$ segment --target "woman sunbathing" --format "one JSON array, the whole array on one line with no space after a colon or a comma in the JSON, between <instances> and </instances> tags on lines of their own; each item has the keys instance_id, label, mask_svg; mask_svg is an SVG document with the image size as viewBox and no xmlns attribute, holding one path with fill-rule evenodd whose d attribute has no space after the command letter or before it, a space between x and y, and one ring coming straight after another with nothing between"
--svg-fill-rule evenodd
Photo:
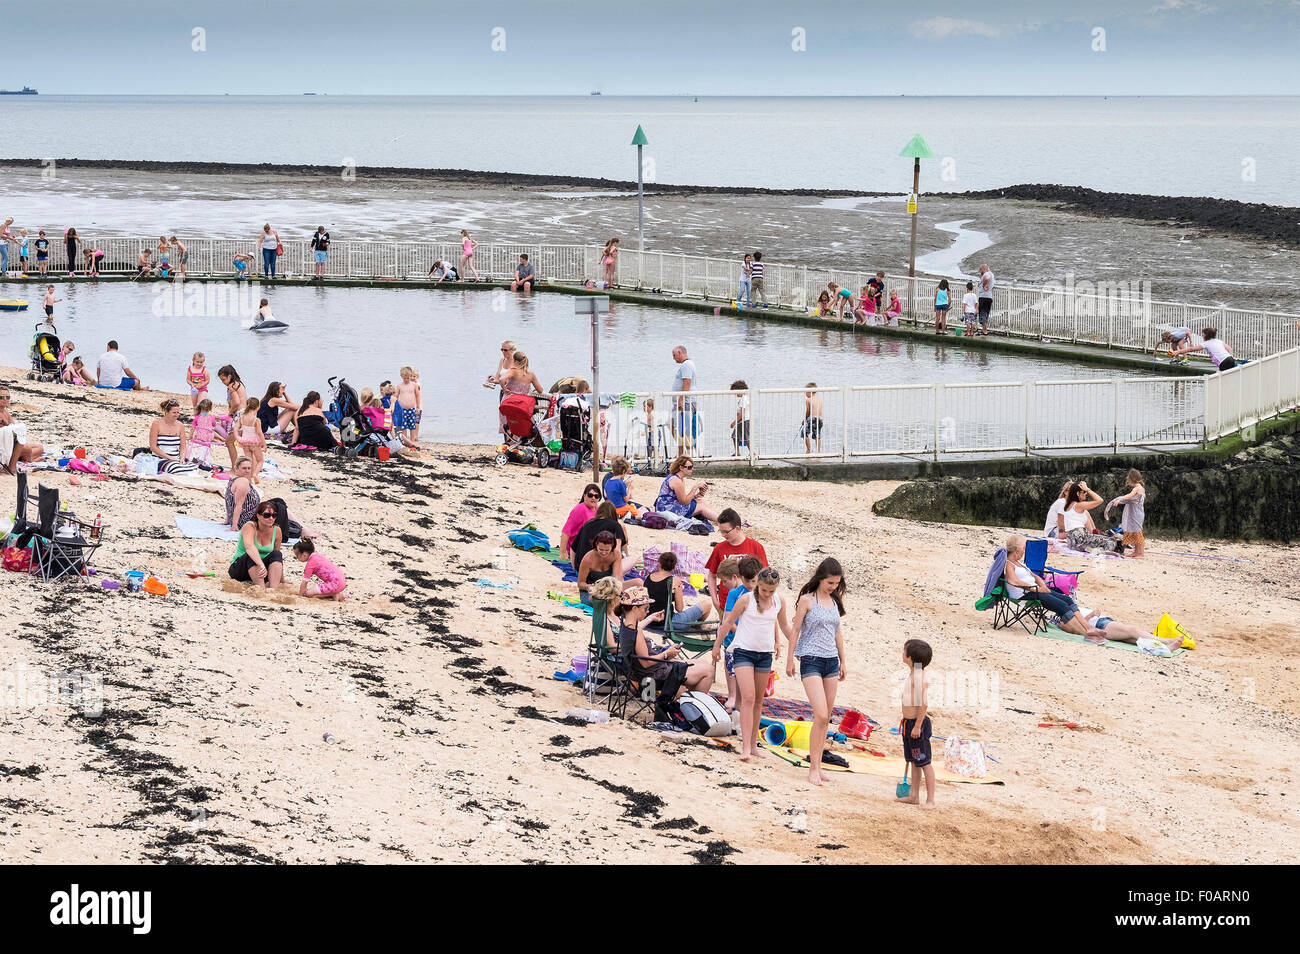
<instances>
[{"instance_id":1,"label":"woman sunbathing","mask_svg":"<svg viewBox=\"0 0 1300 954\"><path fill-rule=\"evenodd\" d=\"M1136 644L1139 639L1149 639L1159 641L1172 651L1180 648L1195 649L1195 643L1188 637L1179 636L1166 638L1158 637L1135 626L1120 622L1109 616L1102 610L1079 607L1079 611L1085 618L1090 627L1096 630L1098 634L1085 637L1090 642L1102 643L1108 640Z\"/></svg>"}]
</instances>

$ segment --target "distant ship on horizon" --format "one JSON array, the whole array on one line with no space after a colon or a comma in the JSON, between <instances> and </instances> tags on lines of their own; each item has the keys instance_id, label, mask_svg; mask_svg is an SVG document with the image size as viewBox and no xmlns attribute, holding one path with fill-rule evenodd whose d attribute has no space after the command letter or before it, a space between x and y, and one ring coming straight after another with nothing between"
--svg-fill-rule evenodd
<instances>
[{"instance_id":1,"label":"distant ship on horizon","mask_svg":"<svg viewBox=\"0 0 1300 954\"><path fill-rule=\"evenodd\" d=\"M27 86L25 86L20 90L8 90L0 89L0 95L38 95L38 90Z\"/></svg>"}]
</instances>

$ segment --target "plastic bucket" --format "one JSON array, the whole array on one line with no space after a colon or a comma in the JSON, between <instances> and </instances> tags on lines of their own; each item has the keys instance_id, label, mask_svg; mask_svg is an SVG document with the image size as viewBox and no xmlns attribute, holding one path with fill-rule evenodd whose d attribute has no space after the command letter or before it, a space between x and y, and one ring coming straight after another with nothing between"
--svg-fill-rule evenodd
<instances>
[{"instance_id":1,"label":"plastic bucket","mask_svg":"<svg viewBox=\"0 0 1300 954\"><path fill-rule=\"evenodd\" d=\"M786 743L787 733L784 725L780 723L774 723L764 727L762 735L764 741L768 746L777 747L784 745Z\"/></svg>"},{"instance_id":2,"label":"plastic bucket","mask_svg":"<svg viewBox=\"0 0 1300 954\"><path fill-rule=\"evenodd\" d=\"M959 325L955 325L953 329L954 335L958 337L963 336L964 332L964 327Z\"/></svg>"},{"instance_id":3,"label":"plastic bucket","mask_svg":"<svg viewBox=\"0 0 1300 954\"><path fill-rule=\"evenodd\" d=\"M786 740L784 744L790 748L810 749L810 736L812 723L803 721L791 721L784 724Z\"/></svg>"},{"instance_id":4,"label":"plastic bucket","mask_svg":"<svg viewBox=\"0 0 1300 954\"><path fill-rule=\"evenodd\" d=\"M387 446L379 446L377 449L377 457L379 461L389 461L391 452Z\"/></svg>"},{"instance_id":5,"label":"plastic bucket","mask_svg":"<svg viewBox=\"0 0 1300 954\"><path fill-rule=\"evenodd\" d=\"M587 670L588 658L586 654L573 656L571 660L571 667L574 672L579 675L585 675Z\"/></svg>"},{"instance_id":6,"label":"plastic bucket","mask_svg":"<svg viewBox=\"0 0 1300 954\"><path fill-rule=\"evenodd\" d=\"M703 573L691 573L689 576L689 580L692 587L698 591L702 590L706 581L706 575Z\"/></svg>"},{"instance_id":7,"label":"plastic bucket","mask_svg":"<svg viewBox=\"0 0 1300 954\"><path fill-rule=\"evenodd\" d=\"M848 710L838 727L838 732L843 734L847 737L862 740L868 739L873 728L864 715L856 710Z\"/></svg>"},{"instance_id":8,"label":"plastic bucket","mask_svg":"<svg viewBox=\"0 0 1300 954\"><path fill-rule=\"evenodd\" d=\"M145 574L140 571L129 571L125 574L128 592L140 592L143 588Z\"/></svg>"}]
</instances>

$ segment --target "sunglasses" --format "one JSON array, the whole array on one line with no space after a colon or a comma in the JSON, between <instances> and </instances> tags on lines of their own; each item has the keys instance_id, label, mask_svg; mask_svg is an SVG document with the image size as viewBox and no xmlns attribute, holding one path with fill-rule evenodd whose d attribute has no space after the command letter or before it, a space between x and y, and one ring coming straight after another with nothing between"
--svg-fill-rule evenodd
<instances>
[{"instance_id":1,"label":"sunglasses","mask_svg":"<svg viewBox=\"0 0 1300 954\"><path fill-rule=\"evenodd\" d=\"M601 495L596 492L588 492L584 494L584 498L599 499Z\"/></svg>"},{"instance_id":2,"label":"sunglasses","mask_svg":"<svg viewBox=\"0 0 1300 954\"><path fill-rule=\"evenodd\" d=\"M164 403L164 407L168 409L174 408L178 408L180 405L177 400L170 400Z\"/></svg>"},{"instance_id":3,"label":"sunglasses","mask_svg":"<svg viewBox=\"0 0 1300 954\"><path fill-rule=\"evenodd\" d=\"M260 517L275 518L275 510L267 510L265 511L257 511L257 516Z\"/></svg>"}]
</instances>

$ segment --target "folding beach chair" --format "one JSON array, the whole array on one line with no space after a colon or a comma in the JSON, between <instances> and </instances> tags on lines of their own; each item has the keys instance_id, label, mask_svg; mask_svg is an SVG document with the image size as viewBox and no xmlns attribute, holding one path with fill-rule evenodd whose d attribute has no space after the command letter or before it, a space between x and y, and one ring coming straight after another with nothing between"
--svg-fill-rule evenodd
<instances>
[{"instance_id":1,"label":"folding beach chair","mask_svg":"<svg viewBox=\"0 0 1300 954\"><path fill-rule=\"evenodd\" d=\"M1002 576L1006 562L1006 548L997 548L986 582L984 596L976 601L975 608L980 611L994 609L994 630L1002 629L1018 623L1030 634L1047 629L1047 612L1039 601L1032 599L1015 599L1008 594ZM1034 624L1032 629L1029 622Z\"/></svg>"},{"instance_id":2,"label":"folding beach chair","mask_svg":"<svg viewBox=\"0 0 1300 954\"><path fill-rule=\"evenodd\" d=\"M33 562L44 581L57 580L69 574L79 576L87 574L91 558L102 542L104 529L101 525L99 539L90 540L90 529L69 513L60 512L58 489L41 486L34 498L28 490L26 473L17 477L18 486L14 526L10 533L16 536L18 547L32 546ZM28 519L28 506L34 500L36 504L38 518L35 523Z\"/></svg>"},{"instance_id":3,"label":"folding beach chair","mask_svg":"<svg viewBox=\"0 0 1300 954\"><path fill-rule=\"evenodd\" d=\"M1085 571L1063 571L1046 565L1048 550L1048 541L1044 539L1028 539L1025 546L1025 565L1032 571L1044 579L1050 588L1065 595L1070 595L1078 584L1078 577Z\"/></svg>"},{"instance_id":4,"label":"folding beach chair","mask_svg":"<svg viewBox=\"0 0 1300 954\"><path fill-rule=\"evenodd\" d=\"M584 686L588 701L594 705L598 697L609 696L618 690L619 684L617 649L609 645L608 632L608 603L603 600L592 600L592 624L588 647L587 669L584 678ZM610 705L611 714L615 709L611 700Z\"/></svg>"}]
</instances>

